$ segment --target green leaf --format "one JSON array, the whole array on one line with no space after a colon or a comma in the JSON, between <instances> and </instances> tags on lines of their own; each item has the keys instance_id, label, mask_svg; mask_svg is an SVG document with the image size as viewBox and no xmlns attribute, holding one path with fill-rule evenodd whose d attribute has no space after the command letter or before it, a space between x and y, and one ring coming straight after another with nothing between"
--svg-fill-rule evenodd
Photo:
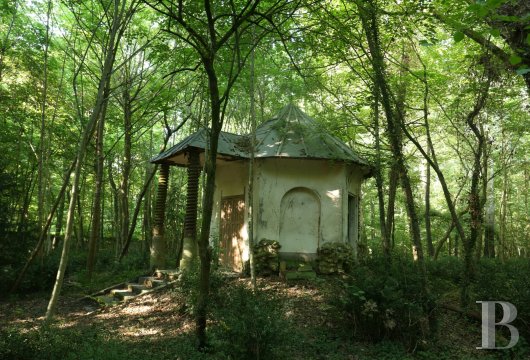
<instances>
[{"instance_id":1,"label":"green leaf","mask_svg":"<svg viewBox=\"0 0 530 360\"><path fill-rule=\"evenodd\" d=\"M458 31L454 33L453 38L456 43L457 43L463 40L465 36L463 32Z\"/></svg>"},{"instance_id":2,"label":"green leaf","mask_svg":"<svg viewBox=\"0 0 530 360\"><path fill-rule=\"evenodd\" d=\"M424 40L420 40L419 43L422 46L428 46L432 45L428 40L422 39Z\"/></svg>"},{"instance_id":3,"label":"green leaf","mask_svg":"<svg viewBox=\"0 0 530 360\"><path fill-rule=\"evenodd\" d=\"M510 64L514 65L518 64L522 62L522 58L519 56L515 55L511 55L509 59Z\"/></svg>"},{"instance_id":4,"label":"green leaf","mask_svg":"<svg viewBox=\"0 0 530 360\"><path fill-rule=\"evenodd\" d=\"M498 29L492 29L489 31L492 36L496 37L500 37L500 30Z\"/></svg>"},{"instance_id":5,"label":"green leaf","mask_svg":"<svg viewBox=\"0 0 530 360\"><path fill-rule=\"evenodd\" d=\"M488 15L490 8L488 6L484 5L478 7L478 11L477 13L478 17L483 18Z\"/></svg>"},{"instance_id":6,"label":"green leaf","mask_svg":"<svg viewBox=\"0 0 530 360\"><path fill-rule=\"evenodd\" d=\"M528 35L527 33L526 42L529 46L530 44L530 32Z\"/></svg>"},{"instance_id":7,"label":"green leaf","mask_svg":"<svg viewBox=\"0 0 530 360\"><path fill-rule=\"evenodd\" d=\"M524 68L522 67L518 69L517 68L516 73L519 75L526 75L524 74L530 73L530 68Z\"/></svg>"}]
</instances>

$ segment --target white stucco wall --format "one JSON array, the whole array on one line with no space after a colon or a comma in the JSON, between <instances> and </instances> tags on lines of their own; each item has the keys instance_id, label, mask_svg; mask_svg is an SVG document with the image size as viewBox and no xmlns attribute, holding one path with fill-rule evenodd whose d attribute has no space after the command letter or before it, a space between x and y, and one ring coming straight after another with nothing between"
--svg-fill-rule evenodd
<instances>
[{"instance_id":1,"label":"white stucco wall","mask_svg":"<svg viewBox=\"0 0 530 360\"><path fill-rule=\"evenodd\" d=\"M281 202L284 195L294 188L303 187L312 190L320 200L320 221L318 239L319 246L326 242L345 241L344 228L344 207L343 196L346 191L346 170L344 164L325 160L315 160L283 159L275 158L273 159L260 159L257 163L256 170L257 176L255 189L257 193L255 207L256 211L255 232L258 241L264 238L282 241L288 241L288 239L280 239L281 207ZM284 253L294 248L302 248L309 253L316 253L317 248L313 242L292 247L284 243Z\"/></svg>"},{"instance_id":2,"label":"white stucco wall","mask_svg":"<svg viewBox=\"0 0 530 360\"><path fill-rule=\"evenodd\" d=\"M318 245L320 246L326 242L348 242L348 193L360 196L360 188L363 175L356 166L325 160L307 160L284 158L270 158L266 159L256 159L254 187L254 238L256 242L262 239L269 239L283 241L280 237L281 209L282 198L291 190L297 188L307 188L318 197L319 203ZM245 201L248 205L248 196L246 189L248 185L248 163L241 161L218 164L217 170L211 233L214 237L219 237L220 206L222 197L245 194ZM283 253L290 253L292 249L309 254L315 254L317 250L316 244L310 239L304 244L303 236L298 236L295 244L283 244ZM248 232L244 229L244 239L247 246L243 256L244 260L248 260ZM312 222L308 227L314 227ZM284 243L290 239L283 239ZM245 223L247 218L245 210Z\"/></svg>"}]
</instances>

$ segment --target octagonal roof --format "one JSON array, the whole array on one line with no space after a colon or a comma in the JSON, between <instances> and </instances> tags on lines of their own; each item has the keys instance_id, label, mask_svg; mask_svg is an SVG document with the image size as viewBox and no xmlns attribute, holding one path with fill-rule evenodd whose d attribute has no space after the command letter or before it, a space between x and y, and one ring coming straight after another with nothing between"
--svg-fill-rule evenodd
<instances>
[{"instance_id":1,"label":"octagonal roof","mask_svg":"<svg viewBox=\"0 0 530 360\"><path fill-rule=\"evenodd\" d=\"M344 143L325 131L322 126L293 104L289 104L280 110L274 117L260 125L256 130L256 145L255 158L286 158L309 159L326 159L353 163L365 166L369 166L368 162L361 158L349 147ZM202 129L186 138L166 151L153 158L150 162L157 163L165 163L183 166L187 165L185 154L192 149L203 151L206 146L208 133L206 129ZM241 159L250 158L251 134L239 135L221 131L218 146L218 156L226 158Z\"/></svg>"}]
</instances>

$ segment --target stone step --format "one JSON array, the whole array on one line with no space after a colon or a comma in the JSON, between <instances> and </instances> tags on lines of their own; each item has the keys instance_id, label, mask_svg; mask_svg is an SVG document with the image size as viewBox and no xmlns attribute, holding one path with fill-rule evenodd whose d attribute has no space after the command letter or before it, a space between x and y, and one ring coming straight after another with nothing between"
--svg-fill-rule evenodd
<instances>
[{"instance_id":1,"label":"stone step","mask_svg":"<svg viewBox=\"0 0 530 360\"><path fill-rule=\"evenodd\" d=\"M149 291L149 287L148 289L145 285L134 283L129 283L127 287L129 292L131 292L135 294L141 294L146 292Z\"/></svg>"},{"instance_id":2,"label":"stone step","mask_svg":"<svg viewBox=\"0 0 530 360\"><path fill-rule=\"evenodd\" d=\"M309 264L302 264L301 266L300 264L297 270L299 272L314 272L313 267Z\"/></svg>"},{"instance_id":3,"label":"stone step","mask_svg":"<svg viewBox=\"0 0 530 360\"><path fill-rule=\"evenodd\" d=\"M313 271L300 271L302 272L296 271L286 271L285 274L285 279L288 280L299 280L310 279L314 279L317 277L315 272Z\"/></svg>"},{"instance_id":4,"label":"stone step","mask_svg":"<svg viewBox=\"0 0 530 360\"><path fill-rule=\"evenodd\" d=\"M177 279L179 275L179 271L175 269L166 269L168 270L157 269L156 271L155 269L155 274L156 278L161 279L167 279L171 281L176 280L178 280Z\"/></svg>"},{"instance_id":5,"label":"stone step","mask_svg":"<svg viewBox=\"0 0 530 360\"><path fill-rule=\"evenodd\" d=\"M105 295L99 295L101 296L96 296L95 298L100 305L109 306L109 305L113 305L119 302L120 301L113 296Z\"/></svg>"},{"instance_id":6,"label":"stone step","mask_svg":"<svg viewBox=\"0 0 530 360\"><path fill-rule=\"evenodd\" d=\"M167 284L167 281L158 279L158 278L151 276L147 277L141 277L137 280L140 285L143 285L147 288L152 288Z\"/></svg>"},{"instance_id":7,"label":"stone step","mask_svg":"<svg viewBox=\"0 0 530 360\"><path fill-rule=\"evenodd\" d=\"M118 299L126 301L131 299L135 297L136 295L132 292L131 292L127 289L113 289L115 290L111 290L111 294Z\"/></svg>"}]
</instances>

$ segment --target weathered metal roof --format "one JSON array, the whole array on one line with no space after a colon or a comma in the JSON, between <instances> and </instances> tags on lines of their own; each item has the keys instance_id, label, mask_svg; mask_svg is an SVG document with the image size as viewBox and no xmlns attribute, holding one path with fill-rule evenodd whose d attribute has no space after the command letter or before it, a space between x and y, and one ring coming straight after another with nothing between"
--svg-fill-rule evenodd
<instances>
[{"instance_id":1,"label":"weathered metal roof","mask_svg":"<svg viewBox=\"0 0 530 360\"><path fill-rule=\"evenodd\" d=\"M206 146L208 137L207 130L203 128L187 137L169 149L163 152L151 159L151 163L166 163L180 165L186 165L187 163L183 156L179 156L193 149L201 151L204 151ZM248 144L245 149L245 141L249 141L243 136L221 131L218 144L218 154L230 157L241 158L248 158Z\"/></svg>"},{"instance_id":2,"label":"weathered metal roof","mask_svg":"<svg viewBox=\"0 0 530 360\"><path fill-rule=\"evenodd\" d=\"M281 109L276 116L260 125L256 130L256 153L255 157L259 158L274 157L283 157L317 159L326 159L346 161L364 165L368 165L368 163L362 159L350 148L345 144L328 133L314 120L294 105L290 104Z\"/></svg>"},{"instance_id":3,"label":"weathered metal roof","mask_svg":"<svg viewBox=\"0 0 530 360\"><path fill-rule=\"evenodd\" d=\"M274 157L308 159L326 159L350 162L368 166L367 162L359 157L356 153L345 144L328 133L313 119L303 112L296 106L289 104L280 110L278 114L271 119L261 124L256 130L256 158L265 158ZM204 150L207 143L207 134L206 129L202 129L186 138L166 151L153 158L150 162L157 163L166 163L186 166L185 153L191 149ZM250 158L250 135L239 135L221 131L218 144L218 155L233 158Z\"/></svg>"}]
</instances>

